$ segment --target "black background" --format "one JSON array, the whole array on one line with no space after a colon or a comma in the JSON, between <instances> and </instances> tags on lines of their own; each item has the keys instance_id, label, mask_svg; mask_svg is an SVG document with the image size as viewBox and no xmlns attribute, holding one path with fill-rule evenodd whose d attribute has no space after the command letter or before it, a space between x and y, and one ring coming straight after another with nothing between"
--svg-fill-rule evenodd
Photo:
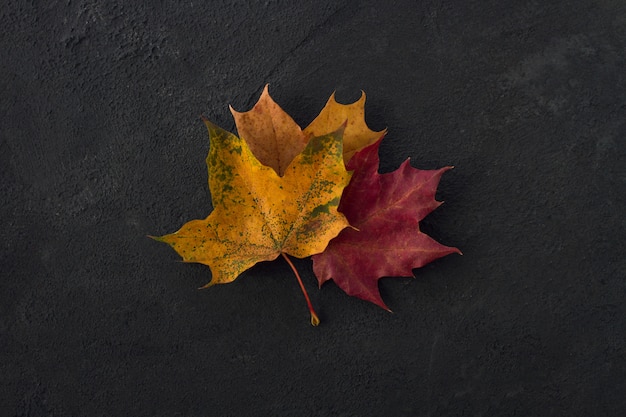
<instances>
[{"instance_id":1,"label":"black background","mask_svg":"<svg viewBox=\"0 0 626 417\"><path fill-rule=\"evenodd\" d=\"M108 1L9 1L0 6L0 165L1 180L0 409L2 415L366 416L621 416L626 414L626 255L626 3L620 0L530 1L408 1L385 4L376 1L262 2L187 1L150 4ZM447 202L426 219L422 228L442 243L460 248L465 256L450 255L416 271L416 279L382 279L380 289L393 314L345 294L330 282L318 290L309 259L297 261L323 325L313 329L298 284L283 260L257 265L231 284L198 291L211 277L205 266L182 264L171 249L145 236L173 232L188 220L205 217L211 209L204 162L209 143L200 113L228 130L235 129L227 104L241 111L251 109L266 81L275 100L304 127L315 117L334 89L340 102L351 102L367 91L366 119L373 129L390 128L381 148L381 171L390 172L409 156L414 167L426 169L455 165L442 179L437 198Z\"/></svg>"}]
</instances>

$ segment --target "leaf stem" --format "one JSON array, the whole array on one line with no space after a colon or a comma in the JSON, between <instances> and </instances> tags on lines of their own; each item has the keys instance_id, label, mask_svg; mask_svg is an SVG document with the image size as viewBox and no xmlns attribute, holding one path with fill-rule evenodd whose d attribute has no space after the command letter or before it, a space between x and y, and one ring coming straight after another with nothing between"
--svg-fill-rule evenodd
<instances>
[{"instance_id":1,"label":"leaf stem","mask_svg":"<svg viewBox=\"0 0 626 417\"><path fill-rule=\"evenodd\" d=\"M310 312L311 318L311 323L313 326L317 326L321 323L313 307L307 292L302 281L300 276L297 270L294 265L290 259L285 253L281 252L281 254L287 262L293 271L297 279L299 284L307 303Z\"/></svg>"}]
</instances>

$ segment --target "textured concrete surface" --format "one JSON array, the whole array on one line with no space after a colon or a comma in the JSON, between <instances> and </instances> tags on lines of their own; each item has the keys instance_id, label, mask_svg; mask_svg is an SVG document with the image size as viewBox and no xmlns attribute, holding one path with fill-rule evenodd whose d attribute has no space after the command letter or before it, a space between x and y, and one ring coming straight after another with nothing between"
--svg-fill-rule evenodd
<instances>
[{"instance_id":1,"label":"textured concrete surface","mask_svg":"<svg viewBox=\"0 0 626 417\"><path fill-rule=\"evenodd\" d=\"M245 416L626 416L626 168L626 3L618 0L524 1L407 1L386 5L376 1L263 2L183 1L147 6L148 2L4 0L0 6L0 220L0 414L8 416ZM335 88L339 101L354 101L364 89L368 95L367 120L372 128L391 131L381 149L382 170L393 170L408 156L418 168L457 167L443 177L438 196L447 203L426 219L424 229L445 244L461 247L465 256L449 256L415 272L417 279L383 279L380 289L393 314L344 294L332 283L317 291L309 259L297 262L324 324L312 329L298 285L283 261L258 265L232 284L197 292L210 278L207 267L181 264L173 250L144 236L174 231L188 219L205 217L211 209L204 163L209 144L200 113L229 130L234 127L227 104L244 111L252 106L267 81L275 99L303 126L312 120Z\"/></svg>"}]
</instances>

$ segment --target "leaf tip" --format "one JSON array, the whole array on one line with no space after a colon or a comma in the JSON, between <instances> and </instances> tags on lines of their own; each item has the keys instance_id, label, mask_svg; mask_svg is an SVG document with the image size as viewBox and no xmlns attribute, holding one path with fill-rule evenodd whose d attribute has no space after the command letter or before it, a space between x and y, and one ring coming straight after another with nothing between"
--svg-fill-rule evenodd
<instances>
[{"instance_id":1,"label":"leaf tip","mask_svg":"<svg viewBox=\"0 0 626 417\"><path fill-rule=\"evenodd\" d=\"M334 132L331 132L331 134L334 134L342 138L342 143L343 141L343 139L344 133L348 125L348 119L346 119L337 129L336 128Z\"/></svg>"},{"instance_id":2,"label":"leaf tip","mask_svg":"<svg viewBox=\"0 0 626 417\"><path fill-rule=\"evenodd\" d=\"M164 242L163 236L159 236L147 235L145 236L153 240L161 242Z\"/></svg>"},{"instance_id":3,"label":"leaf tip","mask_svg":"<svg viewBox=\"0 0 626 417\"><path fill-rule=\"evenodd\" d=\"M200 115L200 117L203 122L208 129L211 129L216 127L208 118L203 115Z\"/></svg>"},{"instance_id":4,"label":"leaf tip","mask_svg":"<svg viewBox=\"0 0 626 417\"><path fill-rule=\"evenodd\" d=\"M236 117L237 116L241 114L241 112L236 111L233 107L233 106L229 104L228 106L230 111L232 115Z\"/></svg>"},{"instance_id":5,"label":"leaf tip","mask_svg":"<svg viewBox=\"0 0 626 417\"><path fill-rule=\"evenodd\" d=\"M211 287L215 285L215 284L212 279L212 281L211 281L203 286L198 288L198 290L203 290Z\"/></svg>"},{"instance_id":6,"label":"leaf tip","mask_svg":"<svg viewBox=\"0 0 626 417\"><path fill-rule=\"evenodd\" d=\"M257 102L253 108L263 102L268 102L273 103L274 101L271 97L270 93L269 92L269 83L266 83L264 86L260 96Z\"/></svg>"}]
</instances>

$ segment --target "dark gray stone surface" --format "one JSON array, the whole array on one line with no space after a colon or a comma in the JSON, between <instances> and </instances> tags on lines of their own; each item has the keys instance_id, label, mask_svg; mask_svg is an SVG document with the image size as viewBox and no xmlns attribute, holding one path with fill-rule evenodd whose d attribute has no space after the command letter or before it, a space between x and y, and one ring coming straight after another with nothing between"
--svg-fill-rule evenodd
<instances>
[{"instance_id":1,"label":"dark gray stone surface","mask_svg":"<svg viewBox=\"0 0 626 417\"><path fill-rule=\"evenodd\" d=\"M4 0L0 6L0 221L0 414L10 416L175 416L626 416L626 217L626 3L620 0L399 2L353 1L281 2L179 1L147 6L148 2ZM343 103L358 98L361 88L368 93L367 120L373 129L390 128L381 149L382 171L394 170L407 156L417 168L457 167L443 177L438 196L447 203L426 219L424 229L443 243L461 248L465 256L448 256L416 272L416 279L383 279L380 289L393 314L344 294L332 283L317 291L310 260L297 261L323 322L319 328L310 327L303 297L286 264L280 260L254 267L232 284L197 292L211 277L208 267L180 264L174 251L145 237L174 231L187 220L205 217L211 209L204 162L209 143L200 113L227 129L235 128L226 105L245 111L252 106L266 81L275 99L303 126L313 119L334 89Z\"/></svg>"}]
</instances>

